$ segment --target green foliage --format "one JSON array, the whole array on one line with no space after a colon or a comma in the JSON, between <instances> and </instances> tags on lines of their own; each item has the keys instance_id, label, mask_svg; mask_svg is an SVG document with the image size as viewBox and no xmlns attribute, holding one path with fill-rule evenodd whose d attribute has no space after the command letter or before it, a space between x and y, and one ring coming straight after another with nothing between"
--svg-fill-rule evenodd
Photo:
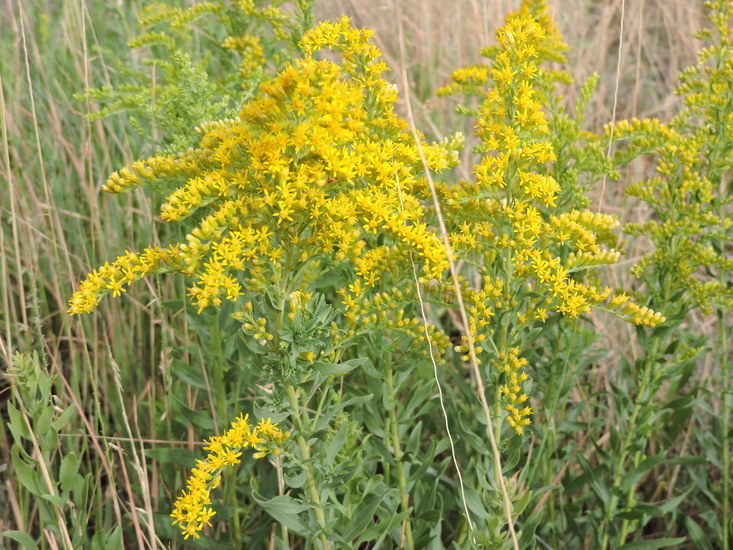
<instances>
[{"instance_id":1,"label":"green foliage","mask_svg":"<svg viewBox=\"0 0 733 550\"><path fill-rule=\"evenodd\" d=\"M25 507L31 504L38 507L39 524L44 526L44 537L65 548L80 547L86 542L87 533L72 527L86 525L88 521L88 504L93 487L92 475L84 472L83 457L73 451L65 451L68 447L60 437L77 413L73 404L64 410L55 405L52 389L55 381L42 364L37 353L27 354L15 353L7 373L12 383L13 399L7 406L9 420L6 426L12 437L13 443L10 452L15 477L22 488L19 492L20 504ZM29 549L36 549L41 541L40 533L24 532L17 530L4 531L3 535ZM116 537L114 531L94 538L101 542L113 542ZM60 460L55 458L58 452L61 456Z\"/></svg>"},{"instance_id":2,"label":"green foliage","mask_svg":"<svg viewBox=\"0 0 733 550\"><path fill-rule=\"evenodd\" d=\"M118 68L119 84L90 89L84 98L100 104L102 109L89 114L90 120L97 120L118 113L128 113L132 126L150 142L158 143L166 153L184 150L196 143L199 135L194 131L201 123L233 117L266 77L278 71L297 50L300 37L312 25L311 0L295 0L290 10L280 7L286 2L265 0L243 0L235 2L217 0L186 7L176 7L162 3L152 3L142 10L138 23L140 34L127 43L131 51L130 59Z\"/></svg>"},{"instance_id":3,"label":"green foliage","mask_svg":"<svg viewBox=\"0 0 733 550\"><path fill-rule=\"evenodd\" d=\"M670 498L661 508L638 500L635 493L642 476L665 460L666 451L650 456L648 440L660 423L677 423L689 417L698 389L687 387L696 361L713 347L691 331L682 328L697 308L705 316L717 310L718 337L722 408L720 445L722 488L720 497L711 495L711 504L722 511L722 525L709 525L726 549L730 535L729 443L730 385L727 351L730 336L724 311L733 306L733 258L730 254L733 232L730 172L733 165L733 139L728 128L733 118L733 73L730 25L733 7L729 2L707 2L711 27L698 34L707 46L700 50L698 64L683 71L676 93L683 98L685 108L668 124L655 120L621 121L608 130L624 147L616 153L616 164L624 164L640 156L651 157L650 176L627 187L627 194L645 202L653 213L652 218L643 223L628 223L624 229L628 234L646 238L654 247L630 270L643 285L650 306L666 313L666 324L640 339L645 356L629 371L632 388L621 387L614 393L614 400L619 404L618 425L622 427L619 445L608 464L615 463L611 477L615 492L607 507L602 543L605 549L611 531L622 545L631 532L658 514L672 514L684 496ZM668 448L681 431L672 424L663 448ZM620 518L620 531L609 527ZM617 509L618 500L627 502L624 508ZM663 398L659 395L664 386L669 388ZM634 404L626 405L631 394Z\"/></svg>"}]
</instances>

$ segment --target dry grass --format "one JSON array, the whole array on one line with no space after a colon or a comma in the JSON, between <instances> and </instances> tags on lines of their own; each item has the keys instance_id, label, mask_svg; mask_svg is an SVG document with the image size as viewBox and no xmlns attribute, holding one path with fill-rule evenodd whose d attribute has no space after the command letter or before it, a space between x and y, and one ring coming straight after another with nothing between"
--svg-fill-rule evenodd
<instances>
[{"instance_id":1,"label":"dry grass","mask_svg":"<svg viewBox=\"0 0 733 550\"><path fill-rule=\"evenodd\" d=\"M579 83L595 71L602 77L592 107L591 128L597 128L611 119L618 55L621 59L618 117L651 116L666 118L674 109L677 100L673 94L675 74L694 61L698 45L691 35L704 25L701 4L687 0L642 0L626 3L623 33L620 26L623 1L596 2L587 0L549 0L553 15L571 49L568 55L570 72ZM440 128L446 127L436 123L449 116L452 101L434 98L434 91L446 82L454 68L482 61L478 49L493 42L493 32L508 13L517 7L518 2L503 0L459 0L448 3L437 0L412 0L399 2L406 35L406 69L411 78L413 99L420 102L420 116L417 121ZM351 0L328 0L317 4L319 19L348 14L357 25L375 29L376 40L396 76L403 68L400 63L395 0L383 0L368 3ZM623 44L619 52L620 36Z\"/></svg>"}]
</instances>

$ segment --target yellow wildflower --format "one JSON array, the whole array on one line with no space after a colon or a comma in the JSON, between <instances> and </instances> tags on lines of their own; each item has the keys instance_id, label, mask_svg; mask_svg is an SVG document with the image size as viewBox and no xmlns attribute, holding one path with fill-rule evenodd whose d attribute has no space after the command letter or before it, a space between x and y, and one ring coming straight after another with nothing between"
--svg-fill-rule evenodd
<instances>
[{"instance_id":1,"label":"yellow wildflower","mask_svg":"<svg viewBox=\"0 0 733 550\"><path fill-rule=\"evenodd\" d=\"M220 436L214 436L207 443L205 448L209 453L205 460L198 460L187 482L187 490L183 491L176 501L171 516L181 529L185 540L190 537L199 538L204 525L209 525L215 513L211 506L211 491L219 485L223 469L240 463L243 450L249 447L255 450L254 457L261 458L269 453L278 454L285 442L289 437L289 433L281 430L270 419L260 420L257 426L249 425L248 416L240 416L231 423L230 429Z\"/></svg>"}]
</instances>

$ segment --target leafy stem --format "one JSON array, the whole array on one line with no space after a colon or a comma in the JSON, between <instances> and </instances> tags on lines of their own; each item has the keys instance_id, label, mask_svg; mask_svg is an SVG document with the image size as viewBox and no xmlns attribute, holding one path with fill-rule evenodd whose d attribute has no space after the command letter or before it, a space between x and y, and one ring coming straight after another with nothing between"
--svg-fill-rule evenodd
<instances>
[{"instance_id":1,"label":"leafy stem","mask_svg":"<svg viewBox=\"0 0 733 550\"><path fill-rule=\"evenodd\" d=\"M397 402L394 385L392 364L391 358L387 358L386 365L385 381L390 402L389 414L390 432L391 441L396 465L402 510L406 515L403 523L404 543L399 546L414 549L414 543L411 524L409 514L409 497L404 469L403 456L399 438L398 423L395 410Z\"/></svg>"},{"instance_id":2,"label":"leafy stem","mask_svg":"<svg viewBox=\"0 0 733 550\"><path fill-rule=\"evenodd\" d=\"M327 525L326 520L311 464L311 450L307 441L303 435L304 422L303 417L305 410L301 405L297 396L296 391L292 384L288 382L283 382L290 404L293 417L293 421L296 432L296 440L300 453L302 461L302 465L306 474L306 479L309 496L312 503L315 515L321 531L319 535L323 549L331 549L332 547L326 535L327 529Z\"/></svg>"},{"instance_id":3,"label":"leafy stem","mask_svg":"<svg viewBox=\"0 0 733 550\"><path fill-rule=\"evenodd\" d=\"M641 373L637 395L631 415L625 429L625 435L623 439L619 455L614 468L611 486L614 490L620 485L630 451L631 444L634 437L642 436L645 442L649 434L649 428L645 428L642 434L636 428L638 418L644 407L649 405L652 396L645 397L651 386L655 375L654 364L657 359L660 346L660 338L654 338ZM600 549L604 550L608 547L610 536L608 524L614 518L620 499L615 491L611 496L600 530L603 534ZM619 546L624 544L628 528L628 520L623 519L619 539ZM629 489L627 497L627 503L632 505L636 484ZM637 466L643 453L643 447L634 455L634 465Z\"/></svg>"},{"instance_id":4,"label":"leafy stem","mask_svg":"<svg viewBox=\"0 0 733 550\"><path fill-rule=\"evenodd\" d=\"M728 336L726 328L724 311L718 310L718 323L721 359L721 371L723 380L722 399L722 435L721 439L722 451L722 515L723 537L723 550L730 550L730 471L729 414L730 381L728 369Z\"/></svg>"}]
</instances>

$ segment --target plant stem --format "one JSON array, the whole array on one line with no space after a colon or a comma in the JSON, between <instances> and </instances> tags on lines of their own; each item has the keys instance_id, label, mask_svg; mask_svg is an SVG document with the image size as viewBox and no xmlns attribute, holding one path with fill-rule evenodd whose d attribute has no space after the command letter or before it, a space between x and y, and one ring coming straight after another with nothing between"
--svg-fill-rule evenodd
<instances>
[{"instance_id":1,"label":"plant stem","mask_svg":"<svg viewBox=\"0 0 733 550\"><path fill-rule=\"evenodd\" d=\"M320 538L324 549L331 549L332 547L326 536L327 525L325 515L323 511L318 490L310 461L311 459L311 451L306 440L302 435L303 427L303 423L301 413L302 409L295 390L292 384L288 382L283 382L292 409L294 424L297 433L296 440L301 456L303 467L306 473L307 485L310 498L312 502L317 521L321 529Z\"/></svg>"},{"instance_id":2,"label":"plant stem","mask_svg":"<svg viewBox=\"0 0 733 550\"><path fill-rule=\"evenodd\" d=\"M227 413L227 403L226 399L227 395L224 383L224 372L222 342L219 321L219 315L217 310L211 326L211 346L214 356L214 360L212 370L213 383L216 394L215 399L216 411L218 418L217 424L221 424L224 427L228 418ZM241 526L238 506L233 507L234 512L232 520L232 525L233 535L236 542L241 543ZM236 502L236 484L228 484L226 492L226 498L228 502Z\"/></svg>"},{"instance_id":3,"label":"plant stem","mask_svg":"<svg viewBox=\"0 0 733 550\"><path fill-rule=\"evenodd\" d=\"M216 408L220 423L226 422L227 418L226 409L226 392L224 386L224 375L223 356L218 311L211 326L211 344L214 355L214 361L212 371L214 386L216 393Z\"/></svg>"},{"instance_id":4,"label":"plant stem","mask_svg":"<svg viewBox=\"0 0 733 550\"><path fill-rule=\"evenodd\" d=\"M718 323L721 353L721 370L723 379L722 418L722 435L721 439L722 451L722 476L723 480L722 495L723 550L729 550L730 545L730 451L728 438L729 436L729 406L728 401L730 392L728 366L728 356L727 337L725 321L725 313L718 309Z\"/></svg>"},{"instance_id":5,"label":"plant stem","mask_svg":"<svg viewBox=\"0 0 733 550\"><path fill-rule=\"evenodd\" d=\"M630 520L626 519L622 519L621 528L619 539L619 544L622 545L624 544L629 530ZM626 505L627 510L632 507L635 501L635 492L638 485L632 485L627 496ZM632 462L632 470L638 467L642 459L643 455L642 450L637 450L634 454Z\"/></svg>"},{"instance_id":6,"label":"plant stem","mask_svg":"<svg viewBox=\"0 0 733 550\"><path fill-rule=\"evenodd\" d=\"M611 487L612 492L618 485L623 472L633 431L632 431L641 408L641 402L637 399L630 419L627 425L625 437L624 437L620 454L614 470ZM609 533L607 525L614 515L618 504L618 497L614 492L611 496L610 502L600 528L603 533L602 541L600 546L601 550L607 550L609 539ZM642 383L640 394L644 390L646 376Z\"/></svg>"},{"instance_id":7,"label":"plant stem","mask_svg":"<svg viewBox=\"0 0 733 550\"><path fill-rule=\"evenodd\" d=\"M659 338L653 340L652 348L649 352L643 368L636 398L630 419L626 426L620 454L615 466L612 480L611 489L613 490L619 485L628 456L632 438L635 434L635 429L638 417L645 403L642 398L646 392L651 381L654 361L656 360L659 347ZM608 524L615 514L619 499L615 493L613 493L606 513L600 528L603 533L600 550L607 550L610 536L608 529ZM623 545L628 527L628 520L623 519L621 529L619 546ZM636 486L632 486L627 497L627 503L633 503L633 497ZM642 458L643 448L637 452L638 459ZM648 437L648 433L643 433L644 441ZM636 455L633 462L638 463Z\"/></svg>"},{"instance_id":8,"label":"plant stem","mask_svg":"<svg viewBox=\"0 0 733 550\"><path fill-rule=\"evenodd\" d=\"M394 387L392 363L389 357L386 363L386 385L391 405L389 412L389 417L392 447L395 459L398 478L398 482L401 500L402 511L407 514L403 523L404 539L407 548L411 550L414 549L414 544L409 513L409 497L406 480L404 473L403 455L400 444L397 420L395 411L396 405L396 399ZM399 547L405 547L402 543Z\"/></svg>"},{"instance_id":9,"label":"plant stem","mask_svg":"<svg viewBox=\"0 0 733 550\"><path fill-rule=\"evenodd\" d=\"M501 387L497 382L495 390L493 427L497 448L501 442L501 431L504 411L501 399ZM508 332L508 323L502 322L495 341L495 346L499 355L505 354L507 350ZM500 463L494 462L495 481L497 488L503 474ZM507 302L511 299L508 293L508 280L505 286L505 294L504 298ZM508 271L509 266L505 267Z\"/></svg>"}]
</instances>

